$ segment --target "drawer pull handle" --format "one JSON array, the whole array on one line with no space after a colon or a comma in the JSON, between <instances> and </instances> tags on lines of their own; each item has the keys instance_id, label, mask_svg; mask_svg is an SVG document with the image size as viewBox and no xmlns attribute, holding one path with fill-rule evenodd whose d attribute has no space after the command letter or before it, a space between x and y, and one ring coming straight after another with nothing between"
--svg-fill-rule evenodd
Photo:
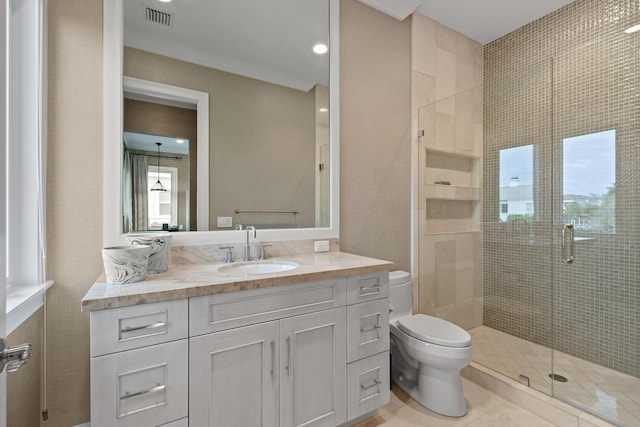
<instances>
[{"instance_id":1,"label":"drawer pull handle","mask_svg":"<svg viewBox=\"0 0 640 427\"><path fill-rule=\"evenodd\" d=\"M360 386L362 390L366 390L376 386L382 383L378 380L373 380L373 382L368 385L365 385L361 384Z\"/></svg>"},{"instance_id":2,"label":"drawer pull handle","mask_svg":"<svg viewBox=\"0 0 640 427\"><path fill-rule=\"evenodd\" d=\"M271 344L271 353L272 359L271 372L272 380L276 381L275 380L275 361L276 357L275 352L275 341L272 340L270 346Z\"/></svg>"},{"instance_id":3,"label":"drawer pull handle","mask_svg":"<svg viewBox=\"0 0 640 427\"><path fill-rule=\"evenodd\" d=\"M149 325L142 326L136 327L126 327L126 328L121 331L123 332L132 332L142 330L149 330L161 328L166 327L166 322L156 322L156 323Z\"/></svg>"},{"instance_id":4,"label":"drawer pull handle","mask_svg":"<svg viewBox=\"0 0 640 427\"><path fill-rule=\"evenodd\" d=\"M134 393L127 392L126 391L125 396L120 397L121 400L125 400L131 398L151 393L154 393L165 390L166 386L158 384L158 385L147 390L142 391Z\"/></svg>"},{"instance_id":5,"label":"drawer pull handle","mask_svg":"<svg viewBox=\"0 0 640 427\"><path fill-rule=\"evenodd\" d=\"M360 295L363 296L371 294L379 293L381 285L379 284L375 284L377 285L367 286L361 286L360 289Z\"/></svg>"},{"instance_id":6,"label":"drawer pull handle","mask_svg":"<svg viewBox=\"0 0 640 427\"><path fill-rule=\"evenodd\" d=\"M378 325L374 325L374 326L367 328L361 328L360 331L361 333L365 333L373 331L377 329L381 329L382 327Z\"/></svg>"}]
</instances>

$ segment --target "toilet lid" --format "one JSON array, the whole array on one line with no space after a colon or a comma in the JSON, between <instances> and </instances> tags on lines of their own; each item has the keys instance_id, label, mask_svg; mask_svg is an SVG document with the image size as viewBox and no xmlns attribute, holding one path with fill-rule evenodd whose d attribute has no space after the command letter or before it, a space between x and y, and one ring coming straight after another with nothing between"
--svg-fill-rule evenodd
<instances>
[{"instance_id":1,"label":"toilet lid","mask_svg":"<svg viewBox=\"0 0 640 427\"><path fill-rule=\"evenodd\" d=\"M398 320L398 326L402 331L419 340L439 345L450 347L465 347L471 345L471 337L465 330L454 324L442 319L422 314L411 315Z\"/></svg>"}]
</instances>

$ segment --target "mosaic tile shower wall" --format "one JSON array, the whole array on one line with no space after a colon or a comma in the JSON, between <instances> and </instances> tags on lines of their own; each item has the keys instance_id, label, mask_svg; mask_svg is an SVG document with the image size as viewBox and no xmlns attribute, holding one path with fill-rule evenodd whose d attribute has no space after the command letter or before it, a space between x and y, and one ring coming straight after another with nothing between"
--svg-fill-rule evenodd
<instances>
[{"instance_id":1,"label":"mosaic tile shower wall","mask_svg":"<svg viewBox=\"0 0 640 427\"><path fill-rule=\"evenodd\" d=\"M626 34L623 30L640 22L640 2L636 0L580 0L485 46L484 91L483 271L484 325L631 375L640 376L640 33ZM570 138L603 132L612 133L612 174L606 195L577 198L570 190L569 170L581 166L596 173L601 157L592 164L574 161L568 146L586 150L586 143L570 144ZM504 183L505 164L510 150L530 146L530 182L511 175L509 184ZM569 266L561 262L560 229L571 217L576 225L575 262ZM590 221L600 225L590 228L569 214L569 207L590 204L602 209L606 206L609 220ZM509 217L507 198L528 204L521 214Z\"/></svg>"}]
</instances>

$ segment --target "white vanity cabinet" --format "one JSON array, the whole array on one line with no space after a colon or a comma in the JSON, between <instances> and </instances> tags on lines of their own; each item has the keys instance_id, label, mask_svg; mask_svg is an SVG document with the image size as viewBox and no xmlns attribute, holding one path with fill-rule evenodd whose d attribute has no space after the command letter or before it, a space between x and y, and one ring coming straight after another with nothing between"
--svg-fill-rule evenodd
<instances>
[{"instance_id":1,"label":"white vanity cabinet","mask_svg":"<svg viewBox=\"0 0 640 427\"><path fill-rule=\"evenodd\" d=\"M388 271L378 273L245 290L91 312L92 426L199 426L340 426L374 411L389 400Z\"/></svg>"}]
</instances>

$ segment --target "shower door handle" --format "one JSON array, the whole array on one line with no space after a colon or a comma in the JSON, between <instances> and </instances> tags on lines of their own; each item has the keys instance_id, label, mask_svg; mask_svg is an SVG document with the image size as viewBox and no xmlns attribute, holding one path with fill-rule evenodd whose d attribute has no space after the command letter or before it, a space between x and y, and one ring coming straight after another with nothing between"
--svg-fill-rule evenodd
<instances>
[{"instance_id":1,"label":"shower door handle","mask_svg":"<svg viewBox=\"0 0 640 427\"><path fill-rule=\"evenodd\" d=\"M574 226L568 224L563 226L561 234L561 244L562 252L561 250L562 261L566 264L570 264L574 262L574 236L575 232L574 230ZM569 244L567 245L567 237L568 233L570 236ZM567 251L567 246L569 247Z\"/></svg>"}]
</instances>

